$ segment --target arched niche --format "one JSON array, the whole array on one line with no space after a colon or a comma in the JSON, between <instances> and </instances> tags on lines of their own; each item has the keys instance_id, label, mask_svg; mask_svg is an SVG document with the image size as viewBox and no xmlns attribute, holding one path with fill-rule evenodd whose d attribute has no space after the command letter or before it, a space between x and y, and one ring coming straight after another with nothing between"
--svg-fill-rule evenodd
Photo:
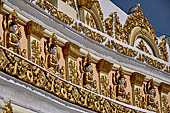
<instances>
[{"instance_id":1,"label":"arched niche","mask_svg":"<svg viewBox=\"0 0 170 113\"><path fill-rule=\"evenodd\" d=\"M90 11L90 12L92 15L95 21L97 29L100 31L104 32L103 24L99 14L98 13L97 8L94 4L93 6Z\"/></svg>"},{"instance_id":2,"label":"arched niche","mask_svg":"<svg viewBox=\"0 0 170 113\"><path fill-rule=\"evenodd\" d=\"M83 10L89 12L92 16L95 22L95 23L97 30L104 32L103 23L103 16L102 18L103 14L101 10L100 5L98 1L83 0L78 0L79 10L80 16L80 20L84 22L86 17L85 16L83 13L84 13L84 11L81 15L81 13Z\"/></svg>"},{"instance_id":3,"label":"arched niche","mask_svg":"<svg viewBox=\"0 0 170 113\"><path fill-rule=\"evenodd\" d=\"M131 31L131 33L130 33L128 41L129 41L129 45L134 46L135 41L139 38L143 39L150 47L152 49L153 55L159 58L160 57L159 54L159 49L150 33L146 30L144 28L138 27L134 27Z\"/></svg>"}]
</instances>

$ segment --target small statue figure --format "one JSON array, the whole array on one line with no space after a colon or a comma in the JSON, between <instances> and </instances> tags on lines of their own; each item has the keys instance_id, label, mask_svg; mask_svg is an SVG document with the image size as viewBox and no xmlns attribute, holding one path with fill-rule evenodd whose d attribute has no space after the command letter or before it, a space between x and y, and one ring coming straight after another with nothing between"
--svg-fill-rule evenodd
<instances>
[{"instance_id":1,"label":"small statue figure","mask_svg":"<svg viewBox=\"0 0 170 113\"><path fill-rule=\"evenodd\" d=\"M21 38L21 32L19 28L19 26L17 22L17 13L14 11L8 15L5 15L4 18L3 24L3 28L5 32L4 31L5 35L4 34L5 38L4 36L5 43L5 47L8 48L12 48L14 52L19 53L17 54L21 53L20 48L20 42L19 42Z\"/></svg>"},{"instance_id":2,"label":"small statue figure","mask_svg":"<svg viewBox=\"0 0 170 113\"><path fill-rule=\"evenodd\" d=\"M127 93L126 90L127 84L125 80L125 78L122 67L120 67L116 72L114 76L113 74L113 85L115 88L114 89L116 92L115 91L116 95L116 99L122 102L129 104L131 104L130 99L130 92Z\"/></svg>"},{"instance_id":3,"label":"small statue figure","mask_svg":"<svg viewBox=\"0 0 170 113\"><path fill-rule=\"evenodd\" d=\"M54 34L50 37L50 38L45 44L45 49L46 59L47 67L51 72L55 73L60 71L59 68L59 62L60 56L57 45L56 40L56 38Z\"/></svg>"},{"instance_id":4,"label":"small statue figure","mask_svg":"<svg viewBox=\"0 0 170 113\"><path fill-rule=\"evenodd\" d=\"M91 59L90 53L89 55L89 52L85 58L84 57L81 63L80 61L80 72L82 73L82 77L83 81L82 86L88 89L96 92L97 91L96 87L97 88L96 82L93 78L92 72L93 74L92 70Z\"/></svg>"},{"instance_id":5,"label":"small statue figure","mask_svg":"<svg viewBox=\"0 0 170 113\"><path fill-rule=\"evenodd\" d=\"M155 100L156 93L155 90L153 83L153 79L150 79L147 83L144 88L144 92L146 97L145 100L146 98L147 109L150 110L157 112L158 110L159 104L158 106L158 101Z\"/></svg>"}]
</instances>

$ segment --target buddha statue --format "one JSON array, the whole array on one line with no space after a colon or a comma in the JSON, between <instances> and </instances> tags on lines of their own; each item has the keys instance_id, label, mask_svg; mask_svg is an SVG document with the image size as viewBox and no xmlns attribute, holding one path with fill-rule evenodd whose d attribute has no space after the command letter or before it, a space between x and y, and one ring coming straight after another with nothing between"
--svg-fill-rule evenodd
<instances>
[{"instance_id":1,"label":"buddha statue","mask_svg":"<svg viewBox=\"0 0 170 113\"><path fill-rule=\"evenodd\" d=\"M116 99L118 100L125 103L130 104L131 104L130 99L130 92L126 92L126 90L127 84L125 79L126 79L124 75L122 67L120 67L116 72L114 76L113 74L113 86L115 87L114 91L115 89Z\"/></svg>"},{"instance_id":2,"label":"buddha statue","mask_svg":"<svg viewBox=\"0 0 170 113\"><path fill-rule=\"evenodd\" d=\"M19 26L17 22L17 15L15 11L14 10L11 14L7 15L4 16L3 25L5 36L5 47L9 48L10 50L10 48L15 52L19 54L20 53L21 55L20 42L19 42L21 38L21 32Z\"/></svg>"},{"instance_id":3,"label":"buddha statue","mask_svg":"<svg viewBox=\"0 0 170 113\"><path fill-rule=\"evenodd\" d=\"M90 90L97 91L96 88L97 87L96 82L93 78L92 72L93 74L92 68L90 56L90 54L88 54L84 59L83 57L82 63L79 64L81 65L80 72L82 73L82 77L83 83L82 82L83 87L84 87Z\"/></svg>"},{"instance_id":4,"label":"buddha statue","mask_svg":"<svg viewBox=\"0 0 170 113\"><path fill-rule=\"evenodd\" d=\"M56 36L55 38L54 33L47 42L46 41L45 48L46 60L47 66L46 66L49 70L50 71L54 73L61 71L59 69L59 66L60 68L59 63L60 56L59 52L56 42Z\"/></svg>"},{"instance_id":5,"label":"buddha statue","mask_svg":"<svg viewBox=\"0 0 170 113\"><path fill-rule=\"evenodd\" d=\"M158 101L155 100L156 93L153 83L153 79L150 79L147 83L144 88L145 98L146 96L145 100L146 98L147 109L153 111L157 112L158 110L159 104L158 106Z\"/></svg>"}]
</instances>

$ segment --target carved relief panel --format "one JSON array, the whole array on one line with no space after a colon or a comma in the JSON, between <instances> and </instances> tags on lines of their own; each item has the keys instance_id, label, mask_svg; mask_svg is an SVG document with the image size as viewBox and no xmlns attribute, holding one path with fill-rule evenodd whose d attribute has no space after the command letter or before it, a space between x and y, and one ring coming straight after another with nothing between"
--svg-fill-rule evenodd
<instances>
[{"instance_id":1,"label":"carved relief panel","mask_svg":"<svg viewBox=\"0 0 170 113\"><path fill-rule=\"evenodd\" d=\"M25 31L27 36L28 42L27 40L28 45L27 43L28 47L28 59L29 59L35 63L39 65L41 65L41 54L42 50L41 48L40 41L44 34L43 33L43 32L45 28L44 28L40 25L39 24L32 21L29 21L26 26Z\"/></svg>"},{"instance_id":2,"label":"carved relief panel","mask_svg":"<svg viewBox=\"0 0 170 113\"><path fill-rule=\"evenodd\" d=\"M146 106L145 99L142 86L144 81L145 75L143 75L137 72L134 72L130 77L130 79L132 87L132 95L133 105L137 106L138 107L146 109Z\"/></svg>"},{"instance_id":3,"label":"carved relief panel","mask_svg":"<svg viewBox=\"0 0 170 113\"><path fill-rule=\"evenodd\" d=\"M76 61L77 61L77 59L80 55L80 47L79 47L76 45L70 42L68 42L65 44L64 51L65 60L66 68L66 80L70 81L78 85L81 85L80 76L78 73L78 69Z\"/></svg>"},{"instance_id":4,"label":"carved relief panel","mask_svg":"<svg viewBox=\"0 0 170 113\"><path fill-rule=\"evenodd\" d=\"M101 94L107 97L110 97L111 93L110 95L111 92L110 91L109 76L109 73L112 69L113 64L103 59L102 59L98 61L97 66L97 70L99 74L99 85L100 89L99 90L100 94Z\"/></svg>"},{"instance_id":5,"label":"carved relief panel","mask_svg":"<svg viewBox=\"0 0 170 113\"><path fill-rule=\"evenodd\" d=\"M126 79L124 75L124 73L122 67L121 67L116 71L115 75L114 73L112 77L113 87L113 91L116 96L116 100L123 102L127 104L131 104L130 97L130 92L127 92L126 90L127 84Z\"/></svg>"},{"instance_id":6,"label":"carved relief panel","mask_svg":"<svg viewBox=\"0 0 170 113\"><path fill-rule=\"evenodd\" d=\"M54 74L59 74L60 72L60 76L63 78L65 78L65 71L64 66L60 66L59 62L61 57L61 55L59 54L61 54L59 50L59 46L57 44L57 38L54 33L46 40L48 41L44 42L44 47L45 45L44 49L45 57L45 64L46 62L45 67L46 68L51 72L56 73Z\"/></svg>"},{"instance_id":7,"label":"carved relief panel","mask_svg":"<svg viewBox=\"0 0 170 113\"><path fill-rule=\"evenodd\" d=\"M147 82L144 86L144 90L146 105L147 107L146 108L151 111L159 112L159 107L158 100L157 102L155 98L156 96L156 91L153 83L153 79L151 79L148 81Z\"/></svg>"},{"instance_id":8,"label":"carved relief panel","mask_svg":"<svg viewBox=\"0 0 170 113\"><path fill-rule=\"evenodd\" d=\"M91 59L91 55L89 53L85 56L87 57L83 57L81 62L79 62L80 64L80 71L81 75L82 85L83 87L95 92L98 92L97 86L97 82L98 81L94 80L93 69Z\"/></svg>"}]
</instances>

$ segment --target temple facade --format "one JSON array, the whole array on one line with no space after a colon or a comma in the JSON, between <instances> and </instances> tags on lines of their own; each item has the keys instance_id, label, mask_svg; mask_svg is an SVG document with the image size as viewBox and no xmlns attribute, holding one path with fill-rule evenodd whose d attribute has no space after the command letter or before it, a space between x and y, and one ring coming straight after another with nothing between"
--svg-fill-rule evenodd
<instances>
[{"instance_id":1,"label":"temple facade","mask_svg":"<svg viewBox=\"0 0 170 113\"><path fill-rule=\"evenodd\" d=\"M96 113L170 113L170 39L165 36L157 37L149 20L145 17L139 4L136 5L136 10L132 14L127 14L109 0L0 0L0 113Z\"/></svg>"}]
</instances>

